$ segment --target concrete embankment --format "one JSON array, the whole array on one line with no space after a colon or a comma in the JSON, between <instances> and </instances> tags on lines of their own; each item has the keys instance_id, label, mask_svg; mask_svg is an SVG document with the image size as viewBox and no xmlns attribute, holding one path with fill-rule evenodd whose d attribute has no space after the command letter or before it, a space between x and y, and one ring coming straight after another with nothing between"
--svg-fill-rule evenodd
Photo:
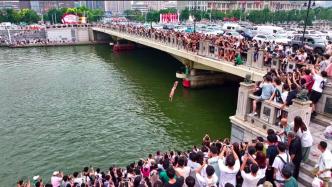
<instances>
[{"instance_id":1,"label":"concrete embankment","mask_svg":"<svg viewBox=\"0 0 332 187\"><path fill-rule=\"evenodd\" d=\"M59 46L84 45L103 44L108 43L108 40L98 40L94 37L92 32L89 27L77 27L65 26L67 27L56 28L58 27L44 28L39 30L19 29L14 29L0 30L0 47L22 48L23 47L36 47Z\"/></svg>"},{"instance_id":2,"label":"concrete embankment","mask_svg":"<svg viewBox=\"0 0 332 187\"><path fill-rule=\"evenodd\" d=\"M87 42L82 42L66 43L54 43L38 44L34 44L18 45L3 45L2 47L19 48L36 47L46 47L63 46L68 46L83 45L87 45L104 44L108 44L108 42L96 41L97 42L89 41Z\"/></svg>"}]
</instances>

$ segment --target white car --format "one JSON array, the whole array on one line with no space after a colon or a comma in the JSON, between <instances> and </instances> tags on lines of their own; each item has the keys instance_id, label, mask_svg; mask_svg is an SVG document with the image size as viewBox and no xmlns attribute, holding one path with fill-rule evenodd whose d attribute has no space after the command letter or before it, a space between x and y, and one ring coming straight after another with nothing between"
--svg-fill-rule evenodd
<instances>
[{"instance_id":1,"label":"white car","mask_svg":"<svg viewBox=\"0 0 332 187\"><path fill-rule=\"evenodd\" d=\"M204 33L206 34L210 34L215 35L222 34L225 32L223 30L208 28L207 28Z\"/></svg>"},{"instance_id":2,"label":"white car","mask_svg":"<svg viewBox=\"0 0 332 187\"><path fill-rule=\"evenodd\" d=\"M290 38L285 35L274 35L274 39L275 37L274 41L277 43L288 44L290 41L291 43L291 38Z\"/></svg>"},{"instance_id":3,"label":"white car","mask_svg":"<svg viewBox=\"0 0 332 187\"><path fill-rule=\"evenodd\" d=\"M226 36L232 36L239 39L243 39L244 37L242 35L235 31L229 31L223 34Z\"/></svg>"},{"instance_id":4,"label":"white car","mask_svg":"<svg viewBox=\"0 0 332 187\"><path fill-rule=\"evenodd\" d=\"M275 41L275 37L271 36L273 35L268 35L258 34L252 39L254 40L264 42L271 42Z\"/></svg>"},{"instance_id":5,"label":"white car","mask_svg":"<svg viewBox=\"0 0 332 187\"><path fill-rule=\"evenodd\" d=\"M184 32L186 29L186 27L179 25L175 25L174 27L174 31L180 32Z\"/></svg>"}]
</instances>

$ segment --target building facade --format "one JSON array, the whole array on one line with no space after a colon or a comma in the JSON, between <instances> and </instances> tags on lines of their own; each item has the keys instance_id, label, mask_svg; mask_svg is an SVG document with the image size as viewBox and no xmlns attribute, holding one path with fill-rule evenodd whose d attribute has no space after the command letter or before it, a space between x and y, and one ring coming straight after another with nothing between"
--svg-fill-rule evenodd
<instances>
[{"instance_id":1,"label":"building facade","mask_svg":"<svg viewBox=\"0 0 332 187\"><path fill-rule=\"evenodd\" d=\"M144 1L134 1L132 4L132 5L131 9L134 10L138 10L143 13L145 13L149 11L149 9L148 4Z\"/></svg>"},{"instance_id":2,"label":"building facade","mask_svg":"<svg viewBox=\"0 0 332 187\"><path fill-rule=\"evenodd\" d=\"M20 8L20 1L18 0L14 1L0 1L0 9L12 9L19 10Z\"/></svg>"},{"instance_id":3,"label":"building facade","mask_svg":"<svg viewBox=\"0 0 332 187\"><path fill-rule=\"evenodd\" d=\"M130 9L131 9L131 2L129 1L105 1L105 11L107 12L111 12L112 15L118 15L123 14L124 11Z\"/></svg>"},{"instance_id":4,"label":"building facade","mask_svg":"<svg viewBox=\"0 0 332 187\"><path fill-rule=\"evenodd\" d=\"M86 7L92 9L100 9L104 11L105 11L105 1L86 1Z\"/></svg>"},{"instance_id":5,"label":"building facade","mask_svg":"<svg viewBox=\"0 0 332 187\"><path fill-rule=\"evenodd\" d=\"M303 8L305 1L267 1L253 0L255 1L247 0L241 0L239 1L208 1L207 4L207 9L210 10L219 10L224 12L234 10L241 9L245 11L260 10L267 8L273 11L286 10L284 11L295 9L299 9Z\"/></svg>"},{"instance_id":6,"label":"building facade","mask_svg":"<svg viewBox=\"0 0 332 187\"><path fill-rule=\"evenodd\" d=\"M180 11L186 8L188 8L190 10L200 10L204 11L208 10L208 5L210 1L177 1L177 9Z\"/></svg>"},{"instance_id":7,"label":"building facade","mask_svg":"<svg viewBox=\"0 0 332 187\"><path fill-rule=\"evenodd\" d=\"M24 0L20 0L19 5L20 9L31 9L31 5L30 1Z\"/></svg>"}]
</instances>

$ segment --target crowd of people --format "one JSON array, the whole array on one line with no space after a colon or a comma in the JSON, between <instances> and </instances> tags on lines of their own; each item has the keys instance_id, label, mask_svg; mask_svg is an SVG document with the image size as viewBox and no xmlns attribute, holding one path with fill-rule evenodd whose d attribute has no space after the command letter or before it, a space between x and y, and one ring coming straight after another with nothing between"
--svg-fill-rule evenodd
<instances>
[{"instance_id":1,"label":"crowd of people","mask_svg":"<svg viewBox=\"0 0 332 187\"><path fill-rule=\"evenodd\" d=\"M281 110L292 104L293 99L299 97L312 101L312 117L316 116L315 106L321 97L324 89L328 83L328 77L332 77L332 43L330 40L323 55L316 53L307 46L296 50L284 44L272 42L264 42L252 40L242 39L230 36L216 35L208 35L200 33L191 33L169 30L163 30L151 28L146 28L142 26L114 24L105 26L112 29L161 41L167 43L171 43L175 37L176 44L185 50L198 53L202 41L208 41L210 50L218 59L222 59L234 63L236 65L243 64L243 58L247 58L248 50L254 49L253 57L254 61L258 61L258 51L263 51L263 64L269 70L262 81L257 82L257 89L255 94L260 97L253 102L252 113L253 116L257 115L257 103L266 100L271 102L273 101L281 104ZM278 60L279 67L272 66L272 60ZM285 111L279 117L285 116ZM294 64L292 68L288 64ZM215 48L219 49L216 52Z\"/></svg>"},{"instance_id":2,"label":"crowd of people","mask_svg":"<svg viewBox=\"0 0 332 187\"><path fill-rule=\"evenodd\" d=\"M192 149L184 152L175 152L173 151L162 153L158 151L153 155L149 153L148 157L129 164L124 168L112 166L106 171L102 171L98 168L86 167L80 172L76 171L71 174L65 174L62 172L54 171L50 181L45 182L40 176L35 176L32 183L19 180L16 187L27 187L31 186L40 187L162 187L233 187L237 186L250 187L258 186L269 187L275 186L280 187L297 187L300 167L302 162L307 162L309 152L313 142L312 137L309 130L300 117L296 116L292 125L284 117L281 122L282 130L278 132L268 128L266 137L258 137L248 142L235 142L231 143L228 139L212 141L210 137L206 134L200 147L194 145ZM332 160L331 150L327 150L327 144L324 140L318 144L319 155L318 162L312 173L323 181L324 187L328 187L328 182L331 178Z\"/></svg>"},{"instance_id":3,"label":"crowd of people","mask_svg":"<svg viewBox=\"0 0 332 187\"><path fill-rule=\"evenodd\" d=\"M161 186L172 187L224 187L241 186L245 187L260 186L297 187L301 163L308 161L310 150L313 145L313 139L309 129L300 117L296 116L292 124L287 121L285 109L290 106L295 98L312 101L312 116L316 115L315 107L322 95L324 89L328 83L328 77L332 77L332 42L328 43L324 54L318 54L306 47L296 50L279 43L255 41L228 36L181 32L169 30L161 30L131 25L112 24L103 26L116 30L169 43L175 38L176 45L188 51L199 54L201 41L209 41L209 51L214 54L217 59L223 59L236 65L243 64L243 60L247 55L249 49L254 49L254 61L258 60L258 51L264 51L263 63L269 70L262 81L257 82L254 94L258 97L253 103L251 116L257 116L257 104L263 101L280 103L280 113L278 117L282 128L281 132L276 132L272 129L267 129L267 137L258 137L250 142L235 142L231 144L229 139L212 141L208 135L204 136L202 145L198 150L197 146L187 152L170 152L162 154L158 151L155 155L150 154L147 159L129 164L126 168L112 167L107 171L85 167L82 172L75 172L70 175L57 171L54 172L50 183L45 184L41 177L36 177L33 185L37 187L124 187L157 187ZM318 150L321 152L313 174L323 181L325 187L327 187L331 177L332 161L332 155L325 141L321 141L318 145ZM279 60L280 66L275 69L271 68L273 59ZM17 187L31 186L30 182L26 183L21 180L17 183ZM294 68L289 68L289 63L295 63Z\"/></svg>"},{"instance_id":4,"label":"crowd of people","mask_svg":"<svg viewBox=\"0 0 332 187\"><path fill-rule=\"evenodd\" d=\"M17 31L10 34L10 39L7 31L3 32L0 33L0 46L9 46L13 47L28 46L45 45L49 45L68 44L75 43L74 41L68 40L64 40L52 41L46 38L45 30L14 30Z\"/></svg>"},{"instance_id":5,"label":"crowd of people","mask_svg":"<svg viewBox=\"0 0 332 187\"><path fill-rule=\"evenodd\" d=\"M264 63L265 67L271 67L271 65L273 58L277 58L281 63L280 70L286 72L286 66L288 62L294 62L299 67L309 64L311 64L319 66L322 61L326 60L329 62L325 65L331 64L332 58L325 59L325 55L316 53L308 46L298 49L293 48L287 44L273 42L266 42L251 40L245 38L241 39L237 37L224 35L220 34L216 35L200 33L196 32L188 33L184 31L164 30L152 28L148 28L141 26L137 26L129 24L113 24L109 25L103 25L101 26L106 27L131 34L139 35L140 36L150 38L168 43L172 42L172 38L176 38L176 45L184 49L198 54L201 43L201 41L208 41L209 45L209 52L214 54L216 58L238 64L241 64L246 61L248 50L253 49L255 50L254 59L257 60L258 56L258 51L260 50L264 51ZM326 47L325 54L331 56L332 56L332 44L330 40ZM325 67L329 75L332 76L332 65L328 67ZM242 59L236 59L239 55Z\"/></svg>"}]
</instances>

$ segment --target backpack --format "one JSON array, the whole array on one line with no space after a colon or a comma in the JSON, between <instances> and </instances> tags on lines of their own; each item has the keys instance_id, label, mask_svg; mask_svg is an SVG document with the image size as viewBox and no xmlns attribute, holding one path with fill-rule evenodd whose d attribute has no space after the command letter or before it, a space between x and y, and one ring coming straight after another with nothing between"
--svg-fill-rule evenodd
<instances>
[{"instance_id":1,"label":"backpack","mask_svg":"<svg viewBox=\"0 0 332 187\"><path fill-rule=\"evenodd\" d=\"M324 79L322 82L321 80L320 87L323 91L326 85L326 81Z\"/></svg>"},{"instance_id":2,"label":"backpack","mask_svg":"<svg viewBox=\"0 0 332 187\"><path fill-rule=\"evenodd\" d=\"M287 153L287 162L285 161L284 160L280 155L277 156L283 163L284 164L282 170L286 169L287 170L291 172L293 175L294 168L295 168L293 163L291 161L290 163L289 156Z\"/></svg>"}]
</instances>

